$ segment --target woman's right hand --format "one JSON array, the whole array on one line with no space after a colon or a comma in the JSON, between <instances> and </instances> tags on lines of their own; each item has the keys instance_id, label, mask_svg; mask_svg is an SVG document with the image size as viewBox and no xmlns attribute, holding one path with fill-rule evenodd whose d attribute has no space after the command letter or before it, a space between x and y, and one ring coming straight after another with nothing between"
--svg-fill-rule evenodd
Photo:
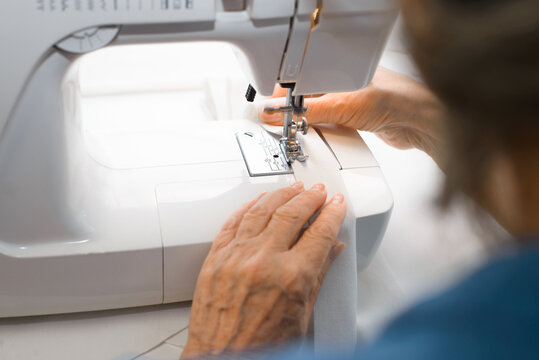
<instances>
[{"instance_id":1,"label":"woman's right hand","mask_svg":"<svg viewBox=\"0 0 539 360\"><path fill-rule=\"evenodd\" d=\"M373 132L390 145L400 149L417 148L426 152L438 161L441 148L441 144L444 116L444 110L443 106L434 94L424 85L410 78L383 68L378 68L372 82L365 88L354 92L325 94L321 96L306 98L305 103L308 109L306 116L310 124L331 123L366 131ZM261 120L270 125L281 125L283 121L283 113L270 114L261 109L259 116ZM272 99L267 101L272 106L279 106L284 104L285 89L277 88Z\"/></svg>"}]
</instances>

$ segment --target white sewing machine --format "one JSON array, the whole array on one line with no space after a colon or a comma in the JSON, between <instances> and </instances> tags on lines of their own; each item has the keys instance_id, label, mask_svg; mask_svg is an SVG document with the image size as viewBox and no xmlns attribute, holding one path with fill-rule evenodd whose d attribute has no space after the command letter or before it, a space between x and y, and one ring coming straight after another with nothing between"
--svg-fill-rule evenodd
<instances>
[{"instance_id":1,"label":"white sewing machine","mask_svg":"<svg viewBox=\"0 0 539 360\"><path fill-rule=\"evenodd\" d=\"M301 132L307 132L302 95L354 90L365 86L372 77L396 15L395 0L5 0L0 1L0 217L0 317L73 312L175 302L191 299L199 270L216 233L232 211L261 192L286 186L296 180L290 164L295 160L309 165L309 153L301 148ZM87 151L81 134L79 85L73 80L79 55L110 45L208 40L230 42L241 51L254 88L263 95L271 95L276 82L289 88L288 103L284 110L287 119L282 139L272 137L251 121L239 120L208 124L188 123L172 165L134 168L112 168L96 161ZM356 217L358 267L366 266L378 247L392 208L392 198L374 158L356 131L320 127L307 135L323 141L320 150L333 158L332 171L342 176L349 203Z\"/></svg>"}]
</instances>

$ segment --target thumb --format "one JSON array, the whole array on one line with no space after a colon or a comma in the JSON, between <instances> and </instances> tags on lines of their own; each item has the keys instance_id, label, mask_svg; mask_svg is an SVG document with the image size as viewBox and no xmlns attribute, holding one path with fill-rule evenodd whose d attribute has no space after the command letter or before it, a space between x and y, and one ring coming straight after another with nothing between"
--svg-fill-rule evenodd
<instances>
[{"instance_id":1,"label":"thumb","mask_svg":"<svg viewBox=\"0 0 539 360\"><path fill-rule=\"evenodd\" d=\"M334 95L327 94L322 96L305 98L304 101L305 107L307 108L306 117L310 125L324 123L339 123L338 118L332 116L332 110L335 100ZM271 98L261 102L258 109L259 119L264 123L275 126L282 125L284 121L284 112L273 110L286 105L286 100L283 96L279 98Z\"/></svg>"}]
</instances>

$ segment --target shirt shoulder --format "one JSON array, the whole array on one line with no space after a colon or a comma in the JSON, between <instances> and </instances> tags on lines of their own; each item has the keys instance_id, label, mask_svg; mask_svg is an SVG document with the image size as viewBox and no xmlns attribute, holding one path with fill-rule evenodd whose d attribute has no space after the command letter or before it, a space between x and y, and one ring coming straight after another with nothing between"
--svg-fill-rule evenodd
<instances>
[{"instance_id":1,"label":"shirt shoulder","mask_svg":"<svg viewBox=\"0 0 539 360\"><path fill-rule=\"evenodd\" d=\"M359 359L387 359L391 358L408 359L503 359L511 358L528 359L536 359L539 355L539 343L536 339L539 335L539 247L516 252L494 260L457 285L441 294L419 304L397 318L375 342L358 354Z\"/></svg>"}]
</instances>

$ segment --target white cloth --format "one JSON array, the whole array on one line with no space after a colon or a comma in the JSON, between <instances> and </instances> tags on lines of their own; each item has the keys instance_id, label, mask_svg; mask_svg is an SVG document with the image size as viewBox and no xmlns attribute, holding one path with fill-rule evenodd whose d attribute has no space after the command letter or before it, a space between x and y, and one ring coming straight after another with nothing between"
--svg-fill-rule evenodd
<instances>
[{"instance_id":1,"label":"white cloth","mask_svg":"<svg viewBox=\"0 0 539 360\"><path fill-rule=\"evenodd\" d=\"M350 207L337 239L347 246L340 256L334 261L325 278L314 309L314 335L315 351L318 355L329 346L340 349L347 348L353 350L357 340L356 312L357 296L357 271L356 248L355 219ZM296 161L292 164L296 180L304 182L307 188L317 183L324 183L328 191L328 199L340 192L347 198L345 185L340 173L340 165L315 130L311 130L306 136L300 136L304 152L310 157L303 163Z\"/></svg>"}]
</instances>

